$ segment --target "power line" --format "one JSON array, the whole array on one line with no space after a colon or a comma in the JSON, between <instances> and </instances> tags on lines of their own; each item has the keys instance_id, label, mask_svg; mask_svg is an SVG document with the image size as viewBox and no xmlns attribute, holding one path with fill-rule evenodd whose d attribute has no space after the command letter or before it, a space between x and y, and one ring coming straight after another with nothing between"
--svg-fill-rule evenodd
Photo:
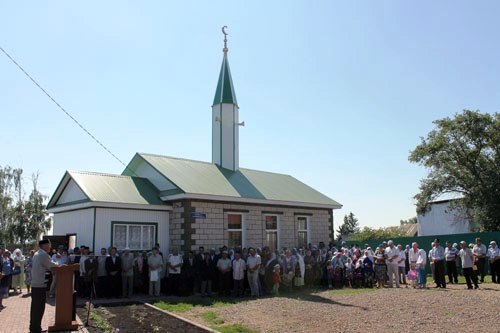
<instances>
[{"instance_id":1,"label":"power line","mask_svg":"<svg viewBox=\"0 0 500 333\"><path fill-rule=\"evenodd\" d=\"M51 101L62 111L79 127L89 136L102 148L116 160L124 166L135 174L132 169L131 171L126 164L119 158L99 140L88 130L74 117L62 106L33 78L16 60L0 46L0 50L9 58L12 63L16 65L18 69L22 71Z\"/></svg>"}]
</instances>

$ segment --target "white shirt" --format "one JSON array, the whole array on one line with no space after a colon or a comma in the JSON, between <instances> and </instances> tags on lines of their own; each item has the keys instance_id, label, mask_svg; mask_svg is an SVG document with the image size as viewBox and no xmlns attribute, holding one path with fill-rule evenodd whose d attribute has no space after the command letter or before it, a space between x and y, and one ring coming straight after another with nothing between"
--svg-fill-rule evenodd
<instances>
[{"instance_id":1,"label":"white shirt","mask_svg":"<svg viewBox=\"0 0 500 333\"><path fill-rule=\"evenodd\" d=\"M183 262L182 256L178 255L170 255L168 259L168 263L173 266L180 264L181 266L177 267L175 268L177 269L173 269L169 266L168 270L169 274L180 274L181 272L181 267Z\"/></svg>"},{"instance_id":2,"label":"white shirt","mask_svg":"<svg viewBox=\"0 0 500 333\"><path fill-rule=\"evenodd\" d=\"M386 261L387 264L396 265L398 265L398 258L394 258L391 262L390 258L391 260L393 256L399 256L399 252L397 248L395 247L392 248L388 247L385 249L385 252L387 256L388 259Z\"/></svg>"},{"instance_id":3,"label":"white shirt","mask_svg":"<svg viewBox=\"0 0 500 333\"><path fill-rule=\"evenodd\" d=\"M84 275L85 273L85 266L84 264L85 262L88 258L89 257L85 255L81 255L80 262L80 271L81 275Z\"/></svg>"},{"instance_id":4,"label":"white shirt","mask_svg":"<svg viewBox=\"0 0 500 333\"><path fill-rule=\"evenodd\" d=\"M462 268L472 268L473 266L473 258L472 253L469 248L464 249L466 250L462 249L460 250L459 255L461 257L462 263Z\"/></svg>"},{"instance_id":5,"label":"white shirt","mask_svg":"<svg viewBox=\"0 0 500 333\"><path fill-rule=\"evenodd\" d=\"M250 269L255 269L257 265L260 265L261 263L261 257L257 254L254 255L256 256L248 256L247 261L247 268ZM257 273L257 271L254 271L254 273Z\"/></svg>"},{"instance_id":6,"label":"white shirt","mask_svg":"<svg viewBox=\"0 0 500 333\"><path fill-rule=\"evenodd\" d=\"M419 253L419 248L415 253L413 248L412 248L408 250L409 258L409 262L412 263L416 263L417 259L418 261Z\"/></svg>"},{"instance_id":7,"label":"white shirt","mask_svg":"<svg viewBox=\"0 0 500 333\"><path fill-rule=\"evenodd\" d=\"M235 260L234 260L232 264L233 270L233 279L238 280L242 280L244 277L244 271L246 268L246 264L244 260L240 258L241 259Z\"/></svg>"},{"instance_id":8,"label":"white shirt","mask_svg":"<svg viewBox=\"0 0 500 333\"><path fill-rule=\"evenodd\" d=\"M479 247L476 243L473 248L473 253L477 256L485 255L487 254L487 250L485 245L483 244L482 243Z\"/></svg>"},{"instance_id":9,"label":"white shirt","mask_svg":"<svg viewBox=\"0 0 500 333\"><path fill-rule=\"evenodd\" d=\"M418 260L417 258L416 264L421 268L425 269L426 261L427 263L427 258L425 250L421 249L419 249L418 254L419 252Z\"/></svg>"},{"instance_id":10,"label":"white shirt","mask_svg":"<svg viewBox=\"0 0 500 333\"><path fill-rule=\"evenodd\" d=\"M490 259L490 261L499 260L500 258L500 249L497 245L495 248L492 247L488 249L488 256Z\"/></svg>"},{"instance_id":11,"label":"white shirt","mask_svg":"<svg viewBox=\"0 0 500 333\"><path fill-rule=\"evenodd\" d=\"M404 250L400 250L402 251L399 251L399 256L396 260L397 263L398 261L398 267L405 267L406 259L406 255Z\"/></svg>"}]
</instances>

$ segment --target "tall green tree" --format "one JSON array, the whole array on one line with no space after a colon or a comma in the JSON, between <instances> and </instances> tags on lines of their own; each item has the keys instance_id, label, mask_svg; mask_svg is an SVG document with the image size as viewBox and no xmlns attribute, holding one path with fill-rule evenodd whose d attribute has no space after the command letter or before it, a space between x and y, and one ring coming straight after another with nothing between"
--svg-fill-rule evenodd
<instances>
[{"instance_id":1,"label":"tall green tree","mask_svg":"<svg viewBox=\"0 0 500 333\"><path fill-rule=\"evenodd\" d=\"M5 244L12 241L8 230L12 219L12 209L14 201L12 196L13 194L14 184L13 179L14 177L12 168L8 166L2 167L0 165L0 242Z\"/></svg>"},{"instance_id":2,"label":"tall green tree","mask_svg":"<svg viewBox=\"0 0 500 333\"><path fill-rule=\"evenodd\" d=\"M32 241L40 238L40 234L47 233L51 226L51 221L46 211L44 202L46 197L38 191L38 174L34 174L32 177L32 190L27 201L20 199L13 209L13 220L9 229L11 237L17 242L24 244L28 241ZM22 183L22 178L15 181L17 182ZM22 172L18 173L18 177L21 177ZM21 190L17 194L22 195Z\"/></svg>"},{"instance_id":3,"label":"tall green tree","mask_svg":"<svg viewBox=\"0 0 500 333\"><path fill-rule=\"evenodd\" d=\"M344 216L343 224L340 225L337 231L337 241L339 241L343 238L345 238L354 233L358 232L359 230L359 224L358 220L352 212L348 213L350 214Z\"/></svg>"},{"instance_id":4,"label":"tall green tree","mask_svg":"<svg viewBox=\"0 0 500 333\"><path fill-rule=\"evenodd\" d=\"M445 193L459 194L460 199L455 202L467 213L474 223L480 225L480 230L489 231L500 230L500 113L489 114L476 111L464 110L451 118L446 118L434 121L435 127L410 154L409 161L423 166L429 170L427 177L420 182L420 191L415 197L417 201L417 209L421 214L429 209L429 203Z\"/></svg>"}]
</instances>

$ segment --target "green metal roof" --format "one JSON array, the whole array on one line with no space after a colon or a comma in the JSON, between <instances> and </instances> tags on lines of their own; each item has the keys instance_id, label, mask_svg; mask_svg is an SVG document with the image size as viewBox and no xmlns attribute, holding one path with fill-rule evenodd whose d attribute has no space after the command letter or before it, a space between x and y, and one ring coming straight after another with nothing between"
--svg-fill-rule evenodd
<instances>
[{"instance_id":1,"label":"green metal roof","mask_svg":"<svg viewBox=\"0 0 500 333\"><path fill-rule=\"evenodd\" d=\"M241 169L237 171L228 170L211 163L183 159L151 154L137 153L123 174L129 173L129 168L134 169L134 160L142 158L184 193L257 199L296 202L300 203L328 205L340 208L340 204L291 176L287 175L248 169Z\"/></svg>"},{"instance_id":2,"label":"green metal roof","mask_svg":"<svg viewBox=\"0 0 500 333\"><path fill-rule=\"evenodd\" d=\"M233 104L237 105L237 101L233 84L231 74L227 57L227 54L224 54L220 73L216 91L213 104L214 105L221 103L226 103Z\"/></svg>"},{"instance_id":3,"label":"green metal roof","mask_svg":"<svg viewBox=\"0 0 500 333\"><path fill-rule=\"evenodd\" d=\"M136 177L100 173L75 171L68 171L62 181L58 188L65 185L72 178L78 186L84 193L90 201L119 203L130 204L155 205L165 205L158 196L159 191L152 185L148 179ZM58 199L54 197L49 202L48 208L55 206ZM62 194L62 188L58 195Z\"/></svg>"}]
</instances>

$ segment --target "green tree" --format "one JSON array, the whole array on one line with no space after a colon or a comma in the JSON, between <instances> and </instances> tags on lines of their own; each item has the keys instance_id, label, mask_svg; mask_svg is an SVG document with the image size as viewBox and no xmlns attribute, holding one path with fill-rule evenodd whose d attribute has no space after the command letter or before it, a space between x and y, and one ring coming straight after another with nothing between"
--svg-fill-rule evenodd
<instances>
[{"instance_id":1,"label":"green tree","mask_svg":"<svg viewBox=\"0 0 500 333\"><path fill-rule=\"evenodd\" d=\"M32 183L33 187L31 192L27 201L20 200L13 209L13 220L9 230L14 241L24 244L28 241L31 241L39 239L42 233L47 233L51 226L51 221L46 211L44 202L46 197L38 191L38 174L34 174L32 177ZM18 182L22 185L22 178L16 179L16 183ZM17 195L21 196L23 192L19 191ZM22 172L17 174L21 177Z\"/></svg>"},{"instance_id":2,"label":"green tree","mask_svg":"<svg viewBox=\"0 0 500 333\"><path fill-rule=\"evenodd\" d=\"M484 114L477 111L464 110L453 118L446 118L434 121L436 128L431 131L411 153L409 157L410 162L421 164L429 170L427 177L421 181L420 192L414 197L417 201L417 209L421 214L429 210L429 203L445 193L459 194L461 198L457 202L475 223L481 225L480 230L489 231L500 230L500 114Z\"/></svg>"},{"instance_id":3,"label":"green tree","mask_svg":"<svg viewBox=\"0 0 500 333\"><path fill-rule=\"evenodd\" d=\"M12 241L8 230L12 219L12 212L13 200L12 193L14 188L14 184L13 179L14 177L12 168L8 166L2 167L0 165L0 242L5 244Z\"/></svg>"},{"instance_id":4,"label":"green tree","mask_svg":"<svg viewBox=\"0 0 500 333\"><path fill-rule=\"evenodd\" d=\"M338 230L337 231L337 241L339 241L343 238L345 238L354 233L358 232L359 230L359 224L358 220L352 212L348 213L350 214L344 216L343 224L339 226Z\"/></svg>"},{"instance_id":5,"label":"green tree","mask_svg":"<svg viewBox=\"0 0 500 333\"><path fill-rule=\"evenodd\" d=\"M376 228L365 227L359 231L352 234L349 238L350 241L354 241L365 242L373 240L383 239L388 240L392 238L406 237L406 232L399 226L391 226L389 227L385 227L374 229Z\"/></svg>"},{"instance_id":6,"label":"green tree","mask_svg":"<svg viewBox=\"0 0 500 333\"><path fill-rule=\"evenodd\" d=\"M418 223L417 218L418 217L412 217L412 218L405 220L400 220L400 226L411 224L416 224Z\"/></svg>"}]
</instances>

